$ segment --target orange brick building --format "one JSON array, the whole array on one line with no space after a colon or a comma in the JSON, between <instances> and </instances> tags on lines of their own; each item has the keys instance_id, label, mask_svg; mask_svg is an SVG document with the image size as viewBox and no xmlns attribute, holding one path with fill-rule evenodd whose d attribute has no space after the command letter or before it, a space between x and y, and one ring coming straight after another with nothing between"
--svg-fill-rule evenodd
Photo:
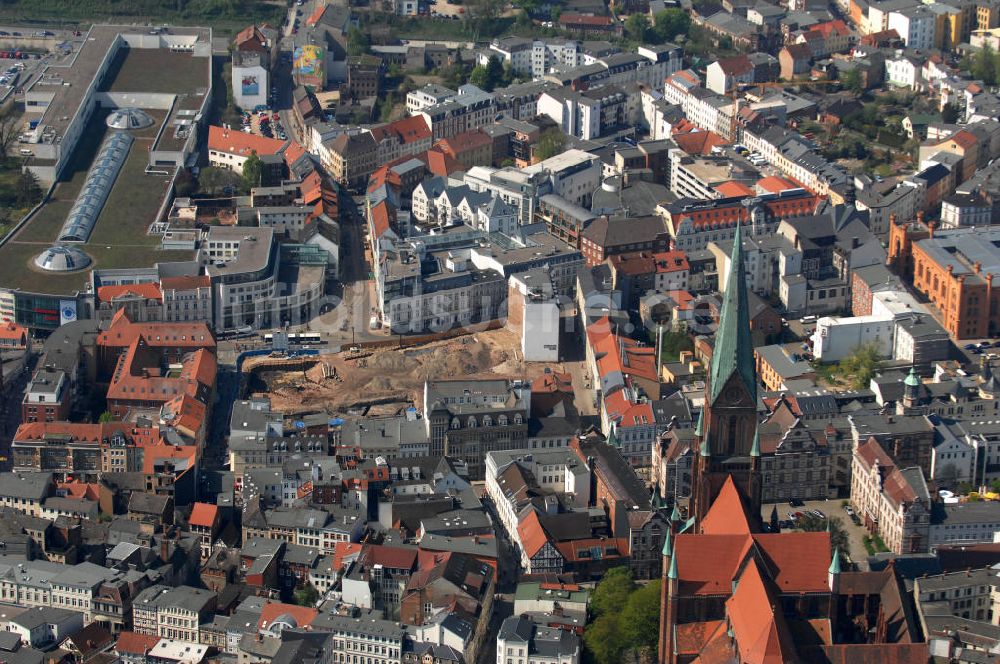
<instances>
[{"instance_id":1,"label":"orange brick building","mask_svg":"<svg viewBox=\"0 0 1000 664\"><path fill-rule=\"evenodd\" d=\"M890 230L889 261L898 273L910 281L915 289L927 297L939 313L939 319L943 327L956 339L982 338L996 336L1000 330L1000 288L995 288L993 278L1000 278L1000 230L992 227L972 227L942 231L935 230L934 226L924 226L918 215L918 223L892 224Z\"/></svg>"}]
</instances>

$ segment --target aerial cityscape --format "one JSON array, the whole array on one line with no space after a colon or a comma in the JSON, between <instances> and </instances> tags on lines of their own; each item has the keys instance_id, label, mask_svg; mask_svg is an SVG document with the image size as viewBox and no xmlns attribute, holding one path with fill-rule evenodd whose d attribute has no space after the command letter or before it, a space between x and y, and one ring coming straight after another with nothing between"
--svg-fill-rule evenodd
<instances>
[{"instance_id":1,"label":"aerial cityscape","mask_svg":"<svg viewBox=\"0 0 1000 664\"><path fill-rule=\"evenodd\" d=\"M0 25L0 664L1000 664L1000 0L2 0Z\"/></svg>"}]
</instances>

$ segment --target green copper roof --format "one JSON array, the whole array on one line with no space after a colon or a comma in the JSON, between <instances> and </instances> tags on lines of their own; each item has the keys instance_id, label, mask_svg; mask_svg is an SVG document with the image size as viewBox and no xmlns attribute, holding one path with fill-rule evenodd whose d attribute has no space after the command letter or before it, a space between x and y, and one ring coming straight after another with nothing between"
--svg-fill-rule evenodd
<instances>
[{"instance_id":1,"label":"green copper roof","mask_svg":"<svg viewBox=\"0 0 1000 664\"><path fill-rule=\"evenodd\" d=\"M920 381L915 371L915 368L911 368L910 372L904 380L904 385L911 387L917 387L920 385Z\"/></svg>"},{"instance_id":2,"label":"green copper roof","mask_svg":"<svg viewBox=\"0 0 1000 664\"><path fill-rule=\"evenodd\" d=\"M839 552L839 548L835 548L831 563L828 571L831 574L839 574L841 571L840 559Z\"/></svg>"},{"instance_id":3,"label":"green copper roof","mask_svg":"<svg viewBox=\"0 0 1000 664\"><path fill-rule=\"evenodd\" d=\"M711 453L707 437L702 439L700 449L700 456L707 457L711 456Z\"/></svg>"},{"instance_id":4,"label":"green copper roof","mask_svg":"<svg viewBox=\"0 0 1000 664\"><path fill-rule=\"evenodd\" d=\"M695 436L702 436L704 427L704 408L699 413L699 415L694 432Z\"/></svg>"},{"instance_id":5,"label":"green copper roof","mask_svg":"<svg viewBox=\"0 0 1000 664\"><path fill-rule=\"evenodd\" d=\"M760 457L760 445L759 428L755 428L755 429L750 456L752 457Z\"/></svg>"},{"instance_id":6,"label":"green copper roof","mask_svg":"<svg viewBox=\"0 0 1000 664\"><path fill-rule=\"evenodd\" d=\"M757 390L753 346L749 322L749 302L747 293L742 243L742 227L737 225L729 271L721 310L719 327L716 333L711 365L710 403L714 403L731 376L735 374L744 382L754 403L756 403Z\"/></svg>"},{"instance_id":7,"label":"green copper roof","mask_svg":"<svg viewBox=\"0 0 1000 664\"><path fill-rule=\"evenodd\" d=\"M668 529L665 534L664 543L662 549L662 555L665 556L671 555L672 551L672 542L670 530Z\"/></svg>"},{"instance_id":8,"label":"green copper roof","mask_svg":"<svg viewBox=\"0 0 1000 664\"><path fill-rule=\"evenodd\" d=\"M682 518L677 505L675 501L670 516L670 522L679 522Z\"/></svg>"},{"instance_id":9,"label":"green copper roof","mask_svg":"<svg viewBox=\"0 0 1000 664\"><path fill-rule=\"evenodd\" d=\"M677 556L675 555L671 557L671 561L668 573L668 579L675 580L678 578L677 561Z\"/></svg>"}]
</instances>

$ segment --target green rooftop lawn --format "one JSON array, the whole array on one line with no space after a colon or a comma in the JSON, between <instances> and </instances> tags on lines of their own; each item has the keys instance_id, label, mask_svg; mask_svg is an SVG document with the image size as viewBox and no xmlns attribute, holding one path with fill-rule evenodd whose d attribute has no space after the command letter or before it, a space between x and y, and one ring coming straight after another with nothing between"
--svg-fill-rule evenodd
<instances>
[{"instance_id":1,"label":"green rooftop lawn","mask_svg":"<svg viewBox=\"0 0 1000 664\"><path fill-rule=\"evenodd\" d=\"M160 49L123 49L117 56L109 72L109 84L102 88L107 91L118 91L138 93L165 93L184 94L207 88L209 84L209 61L205 58L196 58L188 53L178 53Z\"/></svg>"}]
</instances>

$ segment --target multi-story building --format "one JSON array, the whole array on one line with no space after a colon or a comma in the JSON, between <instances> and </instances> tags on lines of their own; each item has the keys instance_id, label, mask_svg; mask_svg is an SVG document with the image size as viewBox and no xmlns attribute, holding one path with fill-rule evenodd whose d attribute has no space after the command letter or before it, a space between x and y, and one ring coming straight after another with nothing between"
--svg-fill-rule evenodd
<instances>
[{"instance_id":1,"label":"multi-story building","mask_svg":"<svg viewBox=\"0 0 1000 664\"><path fill-rule=\"evenodd\" d=\"M65 421L70 417L71 401L69 380L65 372L56 368L43 366L34 375L28 385L22 401L21 412L21 423Z\"/></svg>"},{"instance_id":2,"label":"multi-story building","mask_svg":"<svg viewBox=\"0 0 1000 664\"><path fill-rule=\"evenodd\" d=\"M545 92L539 98L537 108L539 113L553 119L563 133L585 140L590 140L635 126L634 113L630 113L630 97L622 88L612 85L603 85L582 92L564 88Z\"/></svg>"},{"instance_id":3,"label":"multi-story building","mask_svg":"<svg viewBox=\"0 0 1000 664\"><path fill-rule=\"evenodd\" d=\"M313 621L312 629L321 632L327 632L332 635L329 641L330 646L331 664L350 664L364 660L373 664L402 664L405 629L398 623L384 619L375 612L368 612L356 610L346 615L323 614Z\"/></svg>"},{"instance_id":4,"label":"multi-story building","mask_svg":"<svg viewBox=\"0 0 1000 664\"><path fill-rule=\"evenodd\" d=\"M572 449L564 448L547 450L516 449L490 452L486 455L486 488L502 524L512 541L520 547L522 543L517 529L523 508L530 505L537 505L537 495L562 495L570 505L581 508L588 506L592 500L590 470Z\"/></svg>"},{"instance_id":5,"label":"multi-story building","mask_svg":"<svg viewBox=\"0 0 1000 664\"><path fill-rule=\"evenodd\" d=\"M376 169L379 163L377 159L378 145L370 131L358 134L341 134L323 145L323 149L320 154L323 166L335 181L351 189L359 190L366 185L369 177Z\"/></svg>"},{"instance_id":6,"label":"multi-story building","mask_svg":"<svg viewBox=\"0 0 1000 664\"><path fill-rule=\"evenodd\" d=\"M993 275L988 270L1000 263L1000 250L995 243L1000 242L1000 230L993 226L961 228L935 231L918 222L915 228L906 223L894 225L890 232L889 260L898 272L911 281L914 288L926 296L939 313L942 325L955 339L994 337L1000 330L1000 291L993 288Z\"/></svg>"},{"instance_id":7,"label":"multi-story building","mask_svg":"<svg viewBox=\"0 0 1000 664\"><path fill-rule=\"evenodd\" d=\"M497 664L502 664L508 661L512 664L523 664L530 662L537 664L578 664L580 660L580 650L579 637L571 632L557 627L539 626L527 617L516 615L508 618L501 624L496 643Z\"/></svg>"},{"instance_id":8,"label":"multi-story building","mask_svg":"<svg viewBox=\"0 0 1000 664\"><path fill-rule=\"evenodd\" d=\"M118 310L123 310L133 322L175 322L198 321L212 322L212 295L210 278L206 275L187 276L163 277L157 282L100 286L96 289L97 297L94 316L104 324L108 324ZM94 271L97 280L99 271Z\"/></svg>"},{"instance_id":9,"label":"multi-story building","mask_svg":"<svg viewBox=\"0 0 1000 664\"><path fill-rule=\"evenodd\" d=\"M737 224L746 226L748 232L745 237L756 237L773 233L783 219L813 215L820 198L802 189L791 189L779 193L745 197L739 196L706 201L684 199L658 206L657 211L663 221L675 248L687 252L705 250L710 242L732 242Z\"/></svg>"},{"instance_id":10,"label":"multi-story building","mask_svg":"<svg viewBox=\"0 0 1000 664\"><path fill-rule=\"evenodd\" d=\"M134 629L138 634L154 635L170 639L177 639L196 643L200 642L200 624L211 621L217 605L217 595L213 591L186 586L172 588L162 585L154 585L142 591L133 601L133 619Z\"/></svg>"},{"instance_id":11,"label":"multi-story building","mask_svg":"<svg viewBox=\"0 0 1000 664\"><path fill-rule=\"evenodd\" d=\"M431 133L424 119L419 116L415 116L371 128L371 134L376 143L376 149L375 164L380 165L394 161L402 157L410 156L425 152L431 147Z\"/></svg>"},{"instance_id":12,"label":"multi-story building","mask_svg":"<svg viewBox=\"0 0 1000 664\"><path fill-rule=\"evenodd\" d=\"M930 496L923 472L919 466L900 468L877 440L872 438L859 445L855 451L852 469L851 502L855 511L871 534L880 536L887 548L897 554L922 553L928 551L931 514Z\"/></svg>"},{"instance_id":13,"label":"multi-story building","mask_svg":"<svg viewBox=\"0 0 1000 664\"><path fill-rule=\"evenodd\" d=\"M527 442L527 424L530 413L530 385L504 380L439 380L425 382L423 399L424 403L425 423L430 441L430 454L445 455L461 459L468 464L470 479L479 480L485 472L487 454L492 451L524 449Z\"/></svg>"},{"instance_id":14,"label":"multi-story building","mask_svg":"<svg viewBox=\"0 0 1000 664\"><path fill-rule=\"evenodd\" d=\"M327 256L325 251L317 252L309 251L309 245L279 245L273 228L220 227L212 226L205 233L200 251L200 260L212 282L213 296L213 324L217 330L228 330L248 326L258 329L273 327L285 321L309 321L316 312L325 291ZM281 277L288 273L287 281Z\"/></svg>"}]
</instances>

